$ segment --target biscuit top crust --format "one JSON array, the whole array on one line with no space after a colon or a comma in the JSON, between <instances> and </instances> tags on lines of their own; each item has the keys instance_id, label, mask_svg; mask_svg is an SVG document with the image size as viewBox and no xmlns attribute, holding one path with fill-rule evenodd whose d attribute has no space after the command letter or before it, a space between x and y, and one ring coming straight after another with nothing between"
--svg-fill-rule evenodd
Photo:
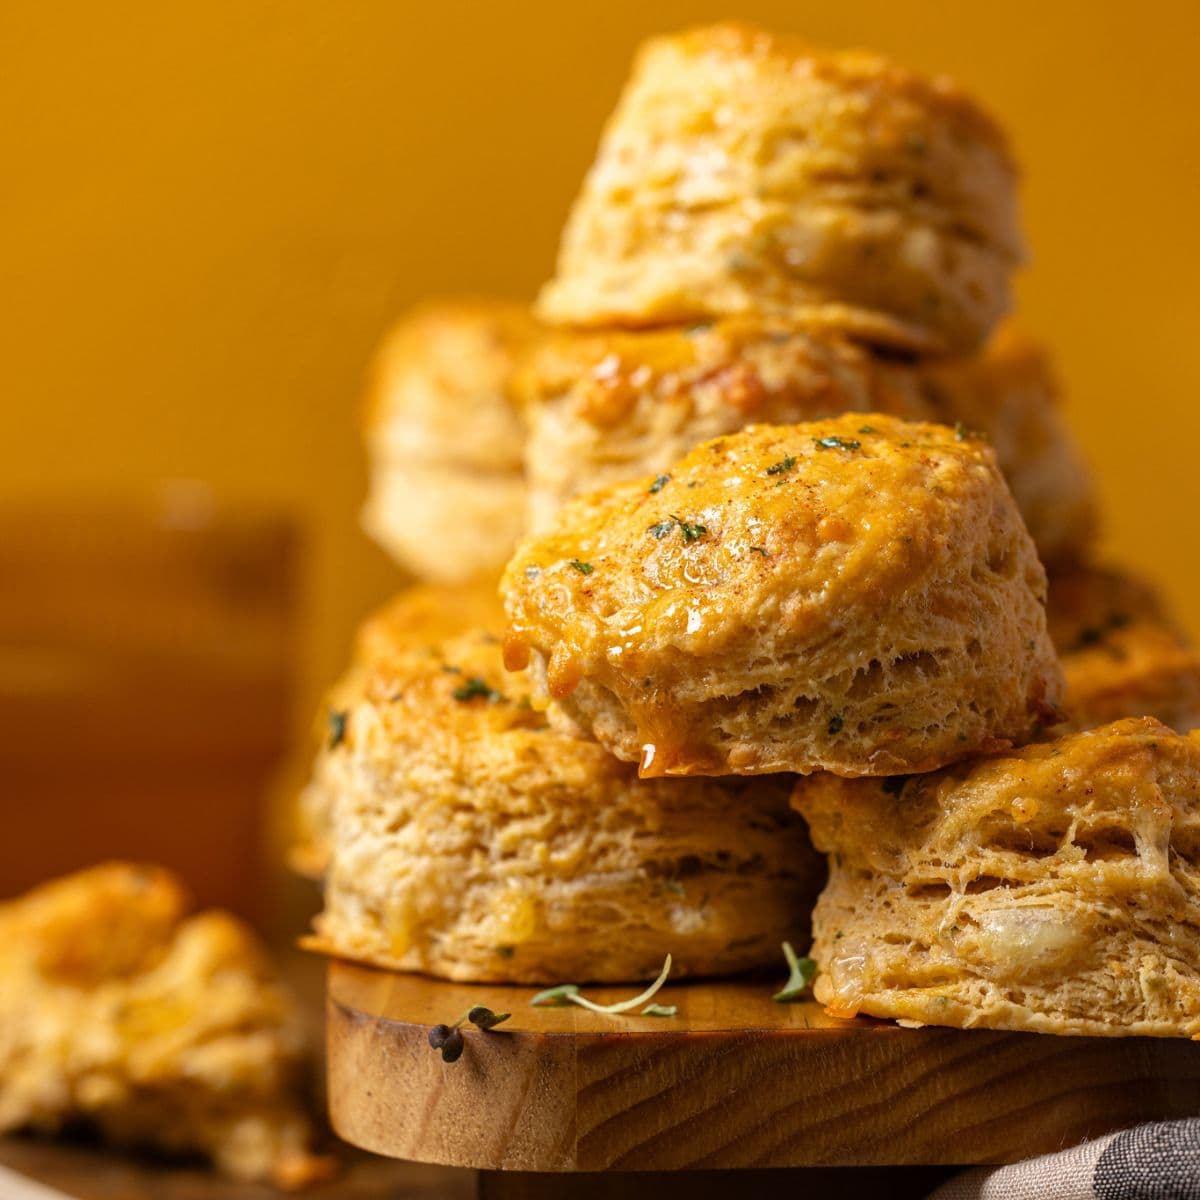
<instances>
[{"instance_id":1,"label":"biscuit top crust","mask_svg":"<svg viewBox=\"0 0 1200 1200\"><path fill-rule=\"evenodd\" d=\"M989 142L1010 157L1008 140L1001 125L947 75L926 77L902 67L876 52L855 49L835 51L818 48L799 36L773 33L747 23L733 21L698 27L676 34L649 38L639 50L635 63L635 77L652 69L656 58L667 55L701 58L733 67L742 64L747 71L761 72L765 68L834 83L853 90L872 106L872 113L884 126L898 99L909 101L959 124L964 131Z\"/></svg>"},{"instance_id":2,"label":"biscuit top crust","mask_svg":"<svg viewBox=\"0 0 1200 1200\"><path fill-rule=\"evenodd\" d=\"M368 616L357 630L354 641L354 664L363 664L386 658L409 649L430 649L447 637L469 628L496 628L503 624L503 616L494 578L486 578L469 585L457 587L426 584L417 584L407 588Z\"/></svg>"},{"instance_id":3,"label":"biscuit top crust","mask_svg":"<svg viewBox=\"0 0 1200 1200\"><path fill-rule=\"evenodd\" d=\"M566 506L548 532L522 542L501 583L510 625L505 651L509 666L524 667L530 646L554 644L547 671L550 695L560 699L600 666L631 676L643 655L681 653L695 660L728 652L733 642L745 642L749 653L759 638L812 640L826 626L831 636L887 612L899 595L924 579L961 570L958 558L987 546L989 530L1019 520L988 444L962 431L875 414L848 414L838 418L790 426L756 426L700 445L664 474L582 496Z\"/></svg>"}]
</instances>

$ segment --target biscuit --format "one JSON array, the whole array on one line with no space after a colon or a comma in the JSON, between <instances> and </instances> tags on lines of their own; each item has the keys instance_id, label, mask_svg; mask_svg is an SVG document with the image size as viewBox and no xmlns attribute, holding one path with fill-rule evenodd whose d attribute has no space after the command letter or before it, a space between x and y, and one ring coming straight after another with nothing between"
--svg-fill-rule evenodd
<instances>
[{"instance_id":1,"label":"biscuit","mask_svg":"<svg viewBox=\"0 0 1200 1200\"><path fill-rule=\"evenodd\" d=\"M534 332L535 325L525 306L491 301L448 301L426 304L412 311L392 329L376 356L365 412L364 433L368 459L369 493L362 515L363 529L396 559L417 575L440 583L460 583L501 567L523 530L525 501L522 464L524 431L508 389L516 356Z\"/></svg>"},{"instance_id":2,"label":"biscuit","mask_svg":"<svg viewBox=\"0 0 1200 1200\"><path fill-rule=\"evenodd\" d=\"M494 580L467 586L417 585L407 588L364 620L355 635L352 664L344 675L325 696L314 732L314 745L318 748L341 737L340 716L362 685L362 679L371 663L414 649L433 649L447 637L469 627L501 628L504 619ZM296 806L293 844L288 853L288 863L297 873L317 880L324 875L329 855L334 788L328 756L317 753L315 769L302 790Z\"/></svg>"},{"instance_id":3,"label":"biscuit","mask_svg":"<svg viewBox=\"0 0 1200 1200\"><path fill-rule=\"evenodd\" d=\"M1090 540L1095 524L1092 482L1056 402L1056 386L1046 355L1027 338L1005 327L979 355L922 364L880 359L843 337L756 318L732 318L685 328L549 333L533 344L512 383L529 427L526 461L530 529L545 529L565 501L578 494L662 470L700 442L758 423L789 424L867 410L967 427L988 437L1043 561L1076 556Z\"/></svg>"},{"instance_id":4,"label":"biscuit","mask_svg":"<svg viewBox=\"0 0 1200 1200\"><path fill-rule=\"evenodd\" d=\"M298 1008L277 980L250 930L230 915L216 911L186 917L187 901L176 879L161 869L112 862L50 883L0 906L0 1130L30 1129L49 1133L84 1122L113 1144L206 1156L223 1172L238 1179L295 1187L326 1174L329 1164L311 1153L312 1128L303 1102L306 1042Z\"/></svg>"},{"instance_id":5,"label":"biscuit","mask_svg":"<svg viewBox=\"0 0 1200 1200\"><path fill-rule=\"evenodd\" d=\"M758 426L700 445L662 475L598 491L566 504L549 530L523 540L501 584L510 623L505 660L516 669L533 662L540 702L554 700L561 715L647 775L831 771L848 775L884 775L929 769L1030 734L1058 701L1062 678L1045 628L1043 568L986 443L939 425L909 423L880 414L854 415L794 426Z\"/></svg>"},{"instance_id":6,"label":"biscuit","mask_svg":"<svg viewBox=\"0 0 1200 1200\"><path fill-rule=\"evenodd\" d=\"M536 311L547 323L578 326L671 324L755 312L844 330L874 342L925 352L964 352L978 347L1009 306L1009 277L1024 255L1017 217L1017 174L1004 136L995 123L946 78L923 79L871 53L819 51L797 40L730 23L652 39L643 46L564 231L555 277L542 292Z\"/></svg>"},{"instance_id":7,"label":"biscuit","mask_svg":"<svg viewBox=\"0 0 1200 1200\"><path fill-rule=\"evenodd\" d=\"M1169 618L1161 600L1148 583L1124 572L1079 566L1051 572L1047 613L1050 632L1060 656L1066 682L1063 710L1068 718L1061 731L1088 729L1123 717L1152 716L1181 733L1200 726L1200 657L1180 629Z\"/></svg>"},{"instance_id":8,"label":"biscuit","mask_svg":"<svg viewBox=\"0 0 1200 1200\"><path fill-rule=\"evenodd\" d=\"M1095 488L1088 466L1068 426L1059 403L1059 385L1045 348L1006 322L978 355L918 364L917 373L921 394L941 422L981 432L989 441L1044 563L1080 559L1094 538L1097 524ZM906 377L909 367L891 367Z\"/></svg>"},{"instance_id":9,"label":"biscuit","mask_svg":"<svg viewBox=\"0 0 1200 1200\"><path fill-rule=\"evenodd\" d=\"M814 914L815 997L839 1016L866 1015L961 1028L980 1027L1069 1035L1200 1036L1200 739L1175 734L1151 718L1129 720L906 780L843 780L826 774L800 781L792 802L808 820L815 845L830 856L830 879Z\"/></svg>"},{"instance_id":10,"label":"biscuit","mask_svg":"<svg viewBox=\"0 0 1200 1200\"><path fill-rule=\"evenodd\" d=\"M504 673L497 640L479 632L448 639L438 650L416 650L381 661L354 681L341 721L342 736L323 750L316 768L333 802L332 851L325 887L325 907L310 945L330 954L451 979L534 983L652 979L670 952L676 975L727 974L775 962L781 941L803 931L823 873L799 821L788 807L789 779L642 781L595 743L558 733L527 703L525 679Z\"/></svg>"}]
</instances>

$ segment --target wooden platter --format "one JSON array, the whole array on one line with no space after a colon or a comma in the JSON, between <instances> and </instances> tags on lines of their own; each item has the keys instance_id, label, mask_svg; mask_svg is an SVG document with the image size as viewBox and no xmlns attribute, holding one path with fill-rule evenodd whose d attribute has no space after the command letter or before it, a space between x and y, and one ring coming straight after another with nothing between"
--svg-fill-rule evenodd
<instances>
[{"instance_id":1,"label":"wooden platter","mask_svg":"<svg viewBox=\"0 0 1200 1200\"><path fill-rule=\"evenodd\" d=\"M812 1002L774 1004L766 982L703 982L667 986L655 1000L679 1006L676 1018L604 1016L577 1008L530 1008L531 988L452 984L333 961L327 983L328 1086L331 1121L342 1139L378 1154L421 1162L514 1172L613 1171L1003 1163L1050 1152L1140 1121L1200 1114L1200 1044L1177 1040L1064 1038L1002 1032L904 1028L872 1020L834 1021ZM468 1028L461 1060L446 1064L427 1042L430 1025L452 1022L475 1003L514 1014L501 1028L487 1033ZM586 994L604 1003L631 995L628 988L594 988Z\"/></svg>"}]
</instances>

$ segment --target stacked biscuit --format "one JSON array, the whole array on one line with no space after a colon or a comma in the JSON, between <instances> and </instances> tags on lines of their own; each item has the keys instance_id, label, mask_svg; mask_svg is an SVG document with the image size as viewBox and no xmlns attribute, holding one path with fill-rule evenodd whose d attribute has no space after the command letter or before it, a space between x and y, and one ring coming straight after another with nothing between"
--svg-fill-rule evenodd
<instances>
[{"instance_id":1,"label":"stacked biscuit","mask_svg":"<svg viewBox=\"0 0 1200 1200\"><path fill-rule=\"evenodd\" d=\"M805 939L820 875L807 838L829 857L829 879L812 916L819 998L838 1013L1064 1032L1200 1033L1197 885L1192 844L1200 747L1174 731L1200 723L1198 659L1143 583L1092 565L1093 487L1061 415L1045 352L1006 323L1011 275L1021 260L1014 165L1002 131L950 82L922 79L870 54L833 54L735 25L651 40L640 55L565 230L557 271L535 310L477 302L426 307L401 326L381 355L367 422L373 474L366 524L426 584L371 619L321 721L322 748L304 800L300 863L326 880L316 942L337 955L464 980L630 980L652 975L669 951L682 973L715 975L769 964L784 937Z\"/></svg>"}]
</instances>

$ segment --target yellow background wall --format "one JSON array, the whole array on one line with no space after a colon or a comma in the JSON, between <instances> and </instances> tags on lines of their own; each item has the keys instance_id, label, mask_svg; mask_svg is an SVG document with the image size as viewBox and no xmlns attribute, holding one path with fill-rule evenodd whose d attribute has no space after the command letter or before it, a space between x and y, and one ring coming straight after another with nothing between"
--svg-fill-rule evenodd
<instances>
[{"instance_id":1,"label":"yellow background wall","mask_svg":"<svg viewBox=\"0 0 1200 1200\"><path fill-rule=\"evenodd\" d=\"M405 303L432 291L530 293L549 271L559 226L637 41L650 32L731 14L802 32L827 45L868 44L925 70L949 70L1008 121L1027 173L1024 209L1037 263L1019 285L1027 323L1056 342L1069 390L1069 410L1103 480L1110 550L1160 575L1193 628L1200 631L1200 568L1190 542L1200 485L1193 449L1200 444L1200 73L1194 65L1200 6L1186 2L903 3L897 0L548 3L268 0L79 4L7 0L0 10L0 266L5 310L0 326L0 504L31 495L133 492L164 476L210 479L223 495L293 505L312 530L304 706L339 665L353 620L397 579L354 526L363 483L354 423L361 368L382 328Z\"/></svg>"}]
</instances>

